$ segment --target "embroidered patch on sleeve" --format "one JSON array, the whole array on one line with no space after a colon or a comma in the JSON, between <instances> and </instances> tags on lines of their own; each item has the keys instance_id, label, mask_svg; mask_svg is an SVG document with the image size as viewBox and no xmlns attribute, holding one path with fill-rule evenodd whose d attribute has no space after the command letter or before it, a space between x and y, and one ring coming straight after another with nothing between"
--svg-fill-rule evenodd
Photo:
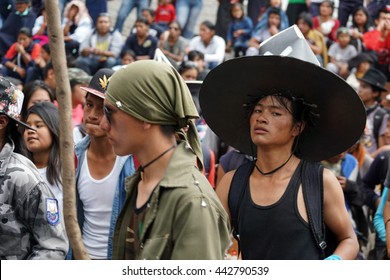
<instances>
[{"instance_id":1,"label":"embroidered patch on sleeve","mask_svg":"<svg viewBox=\"0 0 390 280\"><path fill-rule=\"evenodd\" d=\"M54 226L58 224L59 220L59 216L58 203L57 199L51 198L47 198L46 201L46 215L47 221L49 224Z\"/></svg>"}]
</instances>

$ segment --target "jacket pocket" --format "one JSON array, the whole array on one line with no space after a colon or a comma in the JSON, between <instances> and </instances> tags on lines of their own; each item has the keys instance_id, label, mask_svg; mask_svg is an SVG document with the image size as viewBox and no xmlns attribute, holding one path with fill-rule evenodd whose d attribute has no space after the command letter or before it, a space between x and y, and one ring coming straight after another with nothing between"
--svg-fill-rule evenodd
<instances>
[{"instance_id":1,"label":"jacket pocket","mask_svg":"<svg viewBox=\"0 0 390 280\"><path fill-rule=\"evenodd\" d=\"M141 259L157 260L162 259L163 253L165 256L164 251L166 250L169 238L169 234L164 235L166 236L154 237L146 240L141 253L140 256Z\"/></svg>"},{"instance_id":2,"label":"jacket pocket","mask_svg":"<svg viewBox=\"0 0 390 280\"><path fill-rule=\"evenodd\" d=\"M12 208L8 205L3 204L0 208L0 257L15 256L20 256L22 252L21 247L21 233L25 227L21 223L17 221L15 214Z\"/></svg>"}]
</instances>

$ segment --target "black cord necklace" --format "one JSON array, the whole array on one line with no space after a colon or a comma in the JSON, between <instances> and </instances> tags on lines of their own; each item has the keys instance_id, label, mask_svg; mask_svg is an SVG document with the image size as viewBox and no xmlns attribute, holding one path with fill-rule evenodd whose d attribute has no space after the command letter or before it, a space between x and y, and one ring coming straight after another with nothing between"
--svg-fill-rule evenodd
<instances>
[{"instance_id":1,"label":"black cord necklace","mask_svg":"<svg viewBox=\"0 0 390 280\"><path fill-rule=\"evenodd\" d=\"M144 166L140 165L139 167L139 171L142 173L144 172L145 168L146 168L155 162L162 157L171 150L175 148L176 146L176 144L172 146L166 150L158 156L145 165Z\"/></svg>"},{"instance_id":2,"label":"black cord necklace","mask_svg":"<svg viewBox=\"0 0 390 280\"><path fill-rule=\"evenodd\" d=\"M257 165L258 164L255 164L255 168L256 168L258 172L265 176L271 175L272 174L276 172L286 165L289 161L291 158L293 154L291 153L289 157L283 164L276 168L268 172L264 172L261 170L260 169Z\"/></svg>"}]
</instances>

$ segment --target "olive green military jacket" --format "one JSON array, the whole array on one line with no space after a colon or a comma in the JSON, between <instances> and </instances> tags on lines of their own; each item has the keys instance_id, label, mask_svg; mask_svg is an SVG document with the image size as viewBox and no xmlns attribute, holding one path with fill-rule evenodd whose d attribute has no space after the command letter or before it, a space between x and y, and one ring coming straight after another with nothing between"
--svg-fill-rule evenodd
<instances>
[{"instance_id":1,"label":"olive green military jacket","mask_svg":"<svg viewBox=\"0 0 390 280\"><path fill-rule=\"evenodd\" d=\"M164 177L152 193L146 214L142 231L140 235L140 253L137 259L179 259L183 260L190 259L223 259L230 242L230 225L228 216L211 186L205 177L195 165L195 156L189 146L184 143L180 143L173 154ZM126 186L128 193L125 205L117 221L113 243L113 259L125 259L125 251L126 233L133 210L137 186L141 176L138 171L132 176L126 179Z\"/></svg>"}]
</instances>

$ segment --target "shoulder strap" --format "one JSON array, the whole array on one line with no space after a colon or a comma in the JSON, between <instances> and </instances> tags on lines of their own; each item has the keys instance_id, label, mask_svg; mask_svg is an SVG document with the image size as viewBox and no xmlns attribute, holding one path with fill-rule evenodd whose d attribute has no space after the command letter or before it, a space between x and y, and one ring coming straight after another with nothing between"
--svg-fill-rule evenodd
<instances>
[{"instance_id":1,"label":"shoulder strap","mask_svg":"<svg viewBox=\"0 0 390 280\"><path fill-rule=\"evenodd\" d=\"M374 135L376 142L378 142L379 136L379 131L383 118L386 113L385 109L379 108L380 109L376 111L374 115L373 122L373 129Z\"/></svg>"},{"instance_id":2,"label":"shoulder strap","mask_svg":"<svg viewBox=\"0 0 390 280\"><path fill-rule=\"evenodd\" d=\"M240 247L238 227L238 223L240 215L240 207L243 197L244 193L249 181L249 178L254 166L253 162L251 161L240 166L236 171L232 179L228 197L228 205L230 212L232 221L233 237L237 240L238 244L238 256L240 253Z\"/></svg>"},{"instance_id":3,"label":"shoulder strap","mask_svg":"<svg viewBox=\"0 0 390 280\"><path fill-rule=\"evenodd\" d=\"M302 187L303 195L305 203L308 216L309 222L310 227L316 242L320 250L322 257L325 258L325 249L327 246L325 239L325 226L323 216L323 166L318 163L304 161L303 169L301 169Z\"/></svg>"}]
</instances>

